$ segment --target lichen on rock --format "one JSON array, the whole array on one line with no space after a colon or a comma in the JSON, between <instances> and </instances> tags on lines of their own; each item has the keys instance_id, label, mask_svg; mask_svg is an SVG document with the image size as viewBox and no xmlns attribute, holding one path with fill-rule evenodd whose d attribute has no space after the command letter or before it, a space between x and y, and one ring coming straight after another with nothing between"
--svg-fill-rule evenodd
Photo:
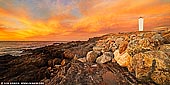
<instances>
[{"instance_id":1,"label":"lichen on rock","mask_svg":"<svg viewBox=\"0 0 170 85\"><path fill-rule=\"evenodd\" d=\"M166 84L170 83L169 80L170 82L170 59L168 55L161 51L149 51L147 52L141 53L134 55L134 57L132 59L131 65L135 72L137 78L143 81L148 81L150 79L159 84Z\"/></svg>"}]
</instances>

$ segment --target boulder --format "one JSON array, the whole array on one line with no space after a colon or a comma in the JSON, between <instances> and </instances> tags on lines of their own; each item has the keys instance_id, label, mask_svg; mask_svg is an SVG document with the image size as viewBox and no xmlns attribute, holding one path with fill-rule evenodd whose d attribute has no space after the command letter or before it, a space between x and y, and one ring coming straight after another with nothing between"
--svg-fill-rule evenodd
<instances>
[{"instance_id":1,"label":"boulder","mask_svg":"<svg viewBox=\"0 0 170 85\"><path fill-rule=\"evenodd\" d=\"M164 40L164 38L160 35L162 34L156 34L152 36L151 39L157 41L159 41L160 44L163 44Z\"/></svg>"},{"instance_id":2,"label":"boulder","mask_svg":"<svg viewBox=\"0 0 170 85\"><path fill-rule=\"evenodd\" d=\"M117 61L113 58L112 57L112 62L116 63L115 62Z\"/></svg>"},{"instance_id":3,"label":"boulder","mask_svg":"<svg viewBox=\"0 0 170 85\"><path fill-rule=\"evenodd\" d=\"M76 55L70 50L68 49L64 51L64 57L66 58L71 59Z\"/></svg>"},{"instance_id":4,"label":"boulder","mask_svg":"<svg viewBox=\"0 0 170 85\"><path fill-rule=\"evenodd\" d=\"M154 44L154 41L152 39L148 38L142 38L144 39L134 40L130 41L128 44L127 49L126 49L130 56L131 54L132 58L135 54L142 52L150 51L151 50L155 50L158 45L157 46L155 42Z\"/></svg>"},{"instance_id":5,"label":"boulder","mask_svg":"<svg viewBox=\"0 0 170 85\"><path fill-rule=\"evenodd\" d=\"M135 71L136 77L142 81L148 82L146 81L152 80L158 84L169 84L170 82L170 59L168 55L161 51L148 51L148 52L136 54L132 59L131 65L133 70Z\"/></svg>"},{"instance_id":6,"label":"boulder","mask_svg":"<svg viewBox=\"0 0 170 85\"><path fill-rule=\"evenodd\" d=\"M95 51L89 51L86 56L86 57L87 62L94 62L96 59L98 55Z\"/></svg>"},{"instance_id":7,"label":"boulder","mask_svg":"<svg viewBox=\"0 0 170 85\"><path fill-rule=\"evenodd\" d=\"M83 63L86 62L86 58L85 57L77 59L79 61Z\"/></svg>"},{"instance_id":8,"label":"boulder","mask_svg":"<svg viewBox=\"0 0 170 85\"><path fill-rule=\"evenodd\" d=\"M163 44L165 45L160 45L159 47L159 51L160 50L170 51L170 44Z\"/></svg>"},{"instance_id":9,"label":"boulder","mask_svg":"<svg viewBox=\"0 0 170 85\"><path fill-rule=\"evenodd\" d=\"M70 59L71 59L76 55L71 51L73 50L68 49L64 51L64 57Z\"/></svg>"},{"instance_id":10,"label":"boulder","mask_svg":"<svg viewBox=\"0 0 170 85\"><path fill-rule=\"evenodd\" d=\"M170 55L170 44L162 44L164 45L160 45L158 48L158 50L165 52L169 57Z\"/></svg>"},{"instance_id":11,"label":"boulder","mask_svg":"<svg viewBox=\"0 0 170 85\"><path fill-rule=\"evenodd\" d=\"M121 54L120 54L119 50L116 50L114 53L114 58L119 65L123 67L127 67L130 66L130 61L131 63L132 57L126 52L125 52Z\"/></svg>"},{"instance_id":12,"label":"boulder","mask_svg":"<svg viewBox=\"0 0 170 85\"><path fill-rule=\"evenodd\" d=\"M101 52L104 53L102 52L107 52L111 51L110 46L110 44L105 44L105 45Z\"/></svg>"},{"instance_id":13,"label":"boulder","mask_svg":"<svg viewBox=\"0 0 170 85\"><path fill-rule=\"evenodd\" d=\"M138 45L139 43L139 46L146 49L151 49L149 47L151 43L150 44L150 39L148 38L142 38L144 39L140 39Z\"/></svg>"},{"instance_id":14,"label":"boulder","mask_svg":"<svg viewBox=\"0 0 170 85\"><path fill-rule=\"evenodd\" d=\"M164 38L164 42L167 44L170 44L170 31L167 32L162 34L163 38Z\"/></svg>"},{"instance_id":15,"label":"boulder","mask_svg":"<svg viewBox=\"0 0 170 85\"><path fill-rule=\"evenodd\" d=\"M113 53L111 52L104 52L103 55L113 57Z\"/></svg>"},{"instance_id":16,"label":"boulder","mask_svg":"<svg viewBox=\"0 0 170 85\"><path fill-rule=\"evenodd\" d=\"M121 43L122 43L124 39L120 37L121 38L117 38L115 41L115 43L118 47L120 44Z\"/></svg>"},{"instance_id":17,"label":"boulder","mask_svg":"<svg viewBox=\"0 0 170 85\"><path fill-rule=\"evenodd\" d=\"M126 41L122 42L119 46L119 52L120 54L125 51L128 45L128 43L129 42Z\"/></svg>"},{"instance_id":18,"label":"boulder","mask_svg":"<svg viewBox=\"0 0 170 85\"><path fill-rule=\"evenodd\" d=\"M99 63L105 63L111 60L113 56L113 53L111 52L104 52L103 55L102 55L96 59L96 62Z\"/></svg>"},{"instance_id":19,"label":"boulder","mask_svg":"<svg viewBox=\"0 0 170 85\"><path fill-rule=\"evenodd\" d=\"M101 51L101 50L105 48L101 46L99 47L100 46L96 47L97 46L93 47L93 51Z\"/></svg>"}]
</instances>

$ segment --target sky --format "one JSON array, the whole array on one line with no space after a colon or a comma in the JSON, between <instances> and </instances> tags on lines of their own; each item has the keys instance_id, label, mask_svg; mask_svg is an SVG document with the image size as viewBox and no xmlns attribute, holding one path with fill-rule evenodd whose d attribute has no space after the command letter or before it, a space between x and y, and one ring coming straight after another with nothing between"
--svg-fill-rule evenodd
<instances>
[{"instance_id":1,"label":"sky","mask_svg":"<svg viewBox=\"0 0 170 85\"><path fill-rule=\"evenodd\" d=\"M138 31L138 18L143 16L144 20L144 30L149 31L154 30L158 28L170 28L170 0L0 0L0 41L62 41L83 40L87 40L91 37L100 36L109 33L127 32L134 31Z\"/></svg>"}]
</instances>

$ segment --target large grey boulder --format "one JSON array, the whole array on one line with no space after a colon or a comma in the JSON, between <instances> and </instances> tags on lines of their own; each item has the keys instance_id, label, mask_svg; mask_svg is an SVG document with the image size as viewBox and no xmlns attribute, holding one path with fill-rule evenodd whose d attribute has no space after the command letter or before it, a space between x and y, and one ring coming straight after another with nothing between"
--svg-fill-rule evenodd
<instances>
[{"instance_id":1,"label":"large grey boulder","mask_svg":"<svg viewBox=\"0 0 170 85\"><path fill-rule=\"evenodd\" d=\"M113 53L111 52L104 52L103 55L102 55L96 59L96 62L99 63L105 63L111 60L113 56Z\"/></svg>"}]
</instances>

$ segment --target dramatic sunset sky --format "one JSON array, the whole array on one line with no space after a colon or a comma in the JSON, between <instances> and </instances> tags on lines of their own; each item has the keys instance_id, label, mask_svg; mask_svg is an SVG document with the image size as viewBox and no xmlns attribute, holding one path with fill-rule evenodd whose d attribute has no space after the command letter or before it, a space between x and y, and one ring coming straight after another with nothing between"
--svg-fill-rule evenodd
<instances>
[{"instance_id":1,"label":"dramatic sunset sky","mask_svg":"<svg viewBox=\"0 0 170 85\"><path fill-rule=\"evenodd\" d=\"M140 16L144 17L144 30L154 30L158 28L170 27L170 0L0 0L0 41L27 41L53 41L82 40L86 40L90 37L98 36L109 33L125 32L132 31L138 31L138 19Z\"/></svg>"}]
</instances>

